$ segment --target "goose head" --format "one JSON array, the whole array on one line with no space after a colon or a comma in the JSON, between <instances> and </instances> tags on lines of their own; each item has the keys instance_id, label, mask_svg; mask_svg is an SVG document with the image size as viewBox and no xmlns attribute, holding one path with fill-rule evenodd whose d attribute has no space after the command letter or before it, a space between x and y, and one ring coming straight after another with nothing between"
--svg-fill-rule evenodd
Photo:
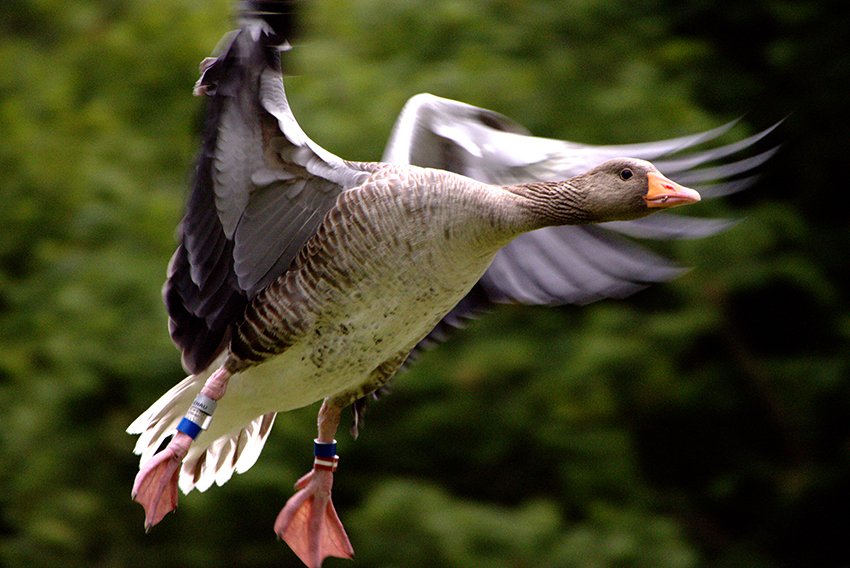
<instances>
[{"instance_id":1,"label":"goose head","mask_svg":"<svg viewBox=\"0 0 850 568\"><path fill-rule=\"evenodd\" d=\"M616 158L604 162L582 174L561 182L540 182L510 187L511 191L524 196L540 221L547 225L580 224L630 220L639 218L660 210L698 202L700 194L667 178L649 161L631 158Z\"/></svg>"},{"instance_id":2,"label":"goose head","mask_svg":"<svg viewBox=\"0 0 850 568\"><path fill-rule=\"evenodd\" d=\"M640 218L658 210L699 202L700 194L692 189L684 187L669 179L659 172L655 166L648 161L629 158L616 158L607 161L580 175L569 180L570 189L582 199L582 209L592 217L592 222L599 222Z\"/></svg>"},{"instance_id":3,"label":"goose head","mask_svg":"<svg viewBox=\"0 0 850 568\"><path fill-rule=\"evenodd\" d=\"M656 211L698 202L701 196L695 190L682 186L666 177L653 165L649 162L632 158L613 158L572 179L570 184L583 199L583 209L591 215L594 222L613 221L625 221L645 216Z\"/></svg>"}]
</instances>

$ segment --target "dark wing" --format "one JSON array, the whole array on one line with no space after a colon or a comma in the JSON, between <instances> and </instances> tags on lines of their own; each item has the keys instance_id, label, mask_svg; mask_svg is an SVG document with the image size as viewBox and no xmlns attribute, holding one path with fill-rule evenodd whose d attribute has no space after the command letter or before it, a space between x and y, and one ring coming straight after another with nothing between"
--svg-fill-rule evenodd
<instances>
[{"instance_id":1,"label":"dark wing","mask_svg":"<svg viewBox=\"0 0 850 568\"><path fill-rule=\"evenodd\" d=\"M597 146L531 136L522 126L499 114L467 104L422 93L410 99L399 116L384 155L384 161L448 169L488 183L507 184L537 180L558 180L575 176L605 160L623 155L652 161L666 176L698 189L708 198L744 189L754 178L740 178L763 164L776 150L772 149L752 157L734 159L770 133L776 125L757 134L734 143L696 151L730 130L735 122L699 134L655 142L610 146ZM449 329L495 302L516 302L530 304L582 304L610 297L623 297L651 283L670 280L682 270L661 257L633 243L619 235L649 239L693 238L711 235L730 225L729 221L692 218L662 213L638 220L586 226L551 227L524 234L502 249L470 295L455 307L419 347L441 340Z\"/></svg>"},{"instance_id":2,"label":"dark wing","mask_svg":"<svg viewBox=\"0 0 850 568\"><path fill-rule=\"evenodd\" d=\"M359 184L366 174L318 146L305 135L293 117L283 89L279 57L285 43L262 16L245 15L240 29L226 36L219 56L205 60L194 92L207 98L202 141L186 211L178 230L179 245L170 262L163 294L169 316L169 328L173 341L182 350L184 367L190 372L199 372L209 365L228 341L231 322L240 315L249 299L287 269L341 192Z\"/></svg>"}]
</instances>

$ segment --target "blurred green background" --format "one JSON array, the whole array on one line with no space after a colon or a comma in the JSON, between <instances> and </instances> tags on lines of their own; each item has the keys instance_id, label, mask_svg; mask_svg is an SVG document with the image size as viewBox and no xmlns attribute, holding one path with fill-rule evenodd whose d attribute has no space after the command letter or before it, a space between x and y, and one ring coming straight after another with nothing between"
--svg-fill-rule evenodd
<instances>
[{"instance_id":1,"label":"blurred green background","mask_svg":"<svg viewBox=\"0 0 850 568\"><path fill-rule=\"evenodd\" d=\"M540 135L596 143L635 142L692 133L744 115L733 135L743 137L788 116L772 140L784 144L756 186L744 193L694 207L688 213L743 219L735 228L714 238L655 247L694 270L669 285L656 286L627 300L556 309L507 307L481 319L396 379L391 396L372 406L359 441L342 434L335 500L363 567L702 567L847 566L850 562L850 421L847 166L850 82L850 21L846 2L765 0L725 5L706 0L446 1L319 0L301 3L296 49L286 57L288 96L305 130L321 145L349 159L378 159L398 111L408 97L423 90L501 111ZM221 488L181 497L179 511L145 536L142 509L128 498L137 463L125 426L184 374L170 341L159 293L184 201L199 132L201 102L190 94L199 63L231 26L232 0L3 0L0 9L0 566L298 566L293 554L273 537L272 524L295 479L309 467L316 407L280 416L258 465ZM353 565L330 559L326 567Z\"/></svg>"}]
</instances>

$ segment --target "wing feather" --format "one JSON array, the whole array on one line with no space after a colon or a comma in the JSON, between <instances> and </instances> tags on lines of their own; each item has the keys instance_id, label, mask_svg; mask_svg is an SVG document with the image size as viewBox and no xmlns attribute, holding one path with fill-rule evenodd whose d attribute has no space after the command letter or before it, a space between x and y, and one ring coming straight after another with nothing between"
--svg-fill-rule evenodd
<instances>
[{"instance_id":1,"label":"wing feather","mask_svg":"<svg viewBox=\"0 0 850 568\"><path fill-rule=\"evenodd\" d=\"M196 373L206 368L226 344L232 323L240 316L250 298L288 268L340 193L359 184L367 174L353 164L342 160L309 140L293 117L284 91L280 66L281 39L262 17L246 16L240 29L226 36L219 56L205 60L194 92L206 98L204 132L186 212L178 230L179 246L172 259L163 291L172 339L182 352L184 365L189 372Z\"/></svg>"}]
</instances>

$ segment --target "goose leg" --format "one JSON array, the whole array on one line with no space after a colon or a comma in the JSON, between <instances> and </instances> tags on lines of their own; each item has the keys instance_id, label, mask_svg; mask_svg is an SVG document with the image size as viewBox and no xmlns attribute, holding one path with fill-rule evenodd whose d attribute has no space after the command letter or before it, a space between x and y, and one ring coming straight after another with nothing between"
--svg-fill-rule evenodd
<instances>
[{"instance_id":1,"label":"goose leg","mask_svg":"<svg viewBox=\"0 0 850 568\"><path fill-rule=\"evenodd\" d=\"M319 412L318 421L318 437L315 442L316 457L313 470L296 482L297 493L290 498L277 517L274 527L275 533L284 540L302 561L310 568L318 568L326 557L352 558L354 552L343 526L334 508L331 498L333 475L337 461L334 436L339 424L343 407L326 398Z\"/></svg>"},{"instance_id":2,"label":"goose leg","mask_svg":"<svg viewBox=\"0 0 850 568\"><path fill-rule=\"evenodd\" d=\"M206 427L215 408L215 404L224 394L231 374L223 367L214 373L205 383L200 393L179 425L177 431L167 446L145 463L136 476L132 491L132 499L142 505L146 513L145 524L146 532L162 520L166 514L176 509L178 498L178 479L180 466L196 436Z\"/></svg>"}]
</instances>

